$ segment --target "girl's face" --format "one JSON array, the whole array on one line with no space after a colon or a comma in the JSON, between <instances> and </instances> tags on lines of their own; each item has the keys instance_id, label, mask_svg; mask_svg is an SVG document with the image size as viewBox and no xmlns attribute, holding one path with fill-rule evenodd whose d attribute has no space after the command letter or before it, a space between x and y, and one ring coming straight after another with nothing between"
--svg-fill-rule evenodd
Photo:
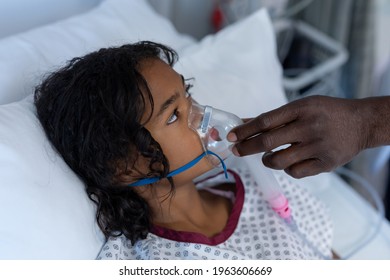
<instances>
[{"instance_id":1,"label":"girl's face","mask_svg":"<svg viewBox=\"0 0 390 280\"><path fill-rule=\"evenodd\" d=\"M176 72L167 64L161 60L157 59L150 59L142 62L140 71L147 83L152 94L154 102L154 106L153 113L149 121L145 124L145 128L150 132L152 136L160 145L170 164L170 172L186 164L204 152L198 135L188 125L188 115L192 102L193 102L188 92L188 86L185 82L183 77ZM205 157L201 161L191 168L173 177L174 182L176 186L189 182L209 170L213 167ZM149 106L144 114L142 121L145 122L150 115L151 109ZM168 185L167 179L160 182Z\"/></svg>"}]
</instances>

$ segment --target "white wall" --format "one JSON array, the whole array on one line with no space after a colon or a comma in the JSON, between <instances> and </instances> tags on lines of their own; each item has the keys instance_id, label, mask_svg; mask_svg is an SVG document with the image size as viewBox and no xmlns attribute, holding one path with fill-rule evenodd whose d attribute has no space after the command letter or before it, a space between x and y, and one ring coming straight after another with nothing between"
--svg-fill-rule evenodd
<instances>
[{"instance_id":1,"label":"white wall","mask_svg":"<svg viewBox=\"0 0 390 280\"><path fill-rule=\"evenodd\" d=\"M207 34L212 33L212 27L210 23L211 14L215 1L211 0L148 0L158 12L172 21L178 31L180 32L189 34L198 39L203 38Z\"/></svg>"},{"instance_id":2,"label":"white wall","mask_svg":"<svg viewBox=\"0 0 390 280\"><path fill-rule=\"evenodd\" d=\"M91 8L101 2L103 0L25 0L0 0L0 38L16 33L25 31L34 27L68 17L70 15L83 12Z\"/></svg>"},{"instance_id":3,"label":"white wall","mask_svg":"<svg viewBox=\"0 0 390 280\"><path fill-rule=\"evenodd\" d=\"M279 14L284 8L287 2L287 0L212 0L148 0L158 12L171 20L178 31L189 34L198 39L202 38L206 35L215 31L214 30L211 21L212 12L218 2L220 3L226 17L224 23L225 26L234 22L252 13L262 7L267 7L271 14Z\"/></svg>"},{"instance_id":4,"label":"white wall","mask_svg":"<svg viewBox=\"0 0 390 280\"><path fill-rule=\"evenodd\" d=\"M101 2L103 0L0 0L0 38L16 33L25 31L32 28L51 22L65 18L73 14L86 11ZM179 32L190 34L199 40L213 31L211 23L211 13L218 0L143 0L149 1L158 12L171 20ZM219 1L225 3L228 8L227 13L229 23L236 19L256 10L261 6L271 6L278 2L284 2L287 0L236 0L232 1Z\"/></svg>"}]
</instances>

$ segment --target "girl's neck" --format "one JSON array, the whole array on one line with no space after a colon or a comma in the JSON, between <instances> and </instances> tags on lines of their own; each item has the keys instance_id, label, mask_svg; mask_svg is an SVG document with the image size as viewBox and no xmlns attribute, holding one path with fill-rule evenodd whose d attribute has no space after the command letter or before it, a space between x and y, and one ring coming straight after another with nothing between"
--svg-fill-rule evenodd
<instances>
[{"instance_id":1,"label":"girl's neck","mask_svg":"<svg viewBox=\"0 0 390 280\"><path fill-rule=\"evenodd\" d=\"M172 195L167 198L166 197L149 200L149 205L151 206L153 213L153 222L156 224L168 224L186 221L196 221L200 220L205 213L205 208L204 201L202 197L198 191L193 183L187 183L186 185L176 186L175 191Z\"/></svg>"},{"instance_id":2,"label":"girl's neck","mask_svg":"<svg viewBox=\"0 0 390 280\"><path fill-rule=\"evenodd\" d=\"M231 203L225 199L221 197L213 195L205 191L199 191L192 182L185 185L177 186L175 192L172 196L162 201L153 200L153 202L149 200L149 205L151 206L153 213L153 223L156 225L180 231L185 231L198 232L208 236L212 236L220 232L226 224L229 215Z\"/></svg>"}]
</instances>

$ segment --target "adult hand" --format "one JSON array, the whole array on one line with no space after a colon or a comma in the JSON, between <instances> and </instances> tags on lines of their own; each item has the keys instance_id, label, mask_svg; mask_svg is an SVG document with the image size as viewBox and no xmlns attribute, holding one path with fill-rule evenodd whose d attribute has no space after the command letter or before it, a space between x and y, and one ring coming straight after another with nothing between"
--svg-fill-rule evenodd
<instances>
[{"instance_id":1,"label":"adult hand","mask_svg":"<svg viewBox=\"0 0 390 280\"><path fill-rule=\"evenodd\" d=\"M372 130L378 125L373 126L373 122L379 121L375 116L381 106L379 98L359 99L344 99L321 96L312 96L292 102L272 111L262 114L233 129L228 136L228 140L236 143L233 148L233 153L239 156L243 156L261 152L266 152L263 156L263 163L270 168L283 170L293 177L300 178L313 175L331 170L348 162L363 149L381 144L381 141ZM271 151L285 144L290 144L283 149ZM390 113L387 113L387 123L390 123ZM390 100L387 97L387 105Z\"/></svg>"}]
</instances>

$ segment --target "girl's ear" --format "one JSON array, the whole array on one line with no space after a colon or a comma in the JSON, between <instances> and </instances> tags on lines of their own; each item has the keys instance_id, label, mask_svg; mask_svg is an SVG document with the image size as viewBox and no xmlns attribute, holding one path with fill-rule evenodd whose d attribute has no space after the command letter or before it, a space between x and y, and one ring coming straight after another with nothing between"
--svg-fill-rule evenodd
<instances>
[{"instance_id":1,"label":"girl's ear","mask_svg":"<svg viewBox=\"0 0 390 280\"><path fill-rule=\"evenodd\" d=\"M131 173L125 171L123 172L118 172L115 176L115 182L116 182L120 185L127 185L132 183L137 180L135 178L135 177L131 175Z\"/></svg>"},{"instance_id":2,"label":"girl's ear","mask_svg":"<svg viewBox=\"0 0 390 280\"><path fill-rule=\"evenodd\" d=\"M149 160L142 156L143 155L138 154L138 155L132 158L125 162L120 162L116 164L116 170L114 179L118 184L123 185L129 184L135 182L141 178L145 177L149 170Z\"/></svg>"}]
</instances>

